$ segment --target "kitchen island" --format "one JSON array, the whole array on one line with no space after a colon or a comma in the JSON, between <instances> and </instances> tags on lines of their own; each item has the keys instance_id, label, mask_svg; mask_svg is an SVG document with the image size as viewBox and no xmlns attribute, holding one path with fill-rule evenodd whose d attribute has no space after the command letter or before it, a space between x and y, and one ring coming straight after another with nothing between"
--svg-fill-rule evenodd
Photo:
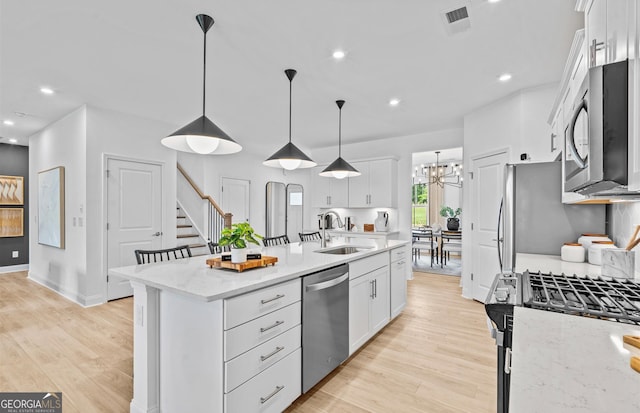
<instances>
[{"instance_id":1,"label":"kitchen island","mask_svg":"<svg viewBox=\"0 0 640 413\"><path fill-rule=\"evenodd\" d=\"M222 412L281 411L300 395L301 350L300 346L301 276L349 262L349 334L350 354L383 327L404 307L402 300L406 300L406 282L410 269L405 260L410 257L407 241L361 240L354 241L334 239L327 249L346 244L357 249L354 253L343 255L323 253L319 243L313 242L288 244L284 246L261 248L262 255L278 257L277 265L238 273L228 270L209 268L204 261L214 256L205 256L160 263L110 269L109 274L130 279L134 292L134 396L130 406L130 412L150 412L209 411ZM366 289L363 298L360 286L370 278L381 281L370 281L375 287L375 294Z\"/></svg>"}]
</instances>

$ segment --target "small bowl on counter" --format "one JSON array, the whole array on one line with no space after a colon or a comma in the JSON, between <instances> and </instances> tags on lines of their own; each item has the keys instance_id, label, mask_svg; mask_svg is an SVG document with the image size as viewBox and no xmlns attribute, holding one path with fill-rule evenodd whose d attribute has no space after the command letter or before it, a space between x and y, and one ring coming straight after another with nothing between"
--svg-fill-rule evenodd
<instances>
[{"instance_id":1,"label":"small bowl on counter","mask_svg":"<svg viewBox=\"0 0 640 413\"><path fill-rule=\"evenodd\" d=\"M579 263L585 261L586 249L579 243L565 243L561 248L561 260L568 262L575 262Z\"/></svg>"},{"instance_id":2,"label":"small bowl on counter","mask_svg":"<svg viewBox=\"0 0 640 413\"><path fill-rule=\"evenodd\" d=\"M617 248L613 241L593 241L590 246L588 250L588 260L590 264L597 265L602 265L602 250L607 249L613 248Z\"/></svg>"}]
</instances>

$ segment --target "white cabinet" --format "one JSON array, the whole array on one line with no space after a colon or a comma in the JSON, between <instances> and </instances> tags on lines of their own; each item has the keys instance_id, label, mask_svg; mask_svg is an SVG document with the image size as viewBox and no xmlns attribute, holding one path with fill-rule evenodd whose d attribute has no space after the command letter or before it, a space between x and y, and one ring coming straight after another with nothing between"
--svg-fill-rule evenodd
<instances>
[{"instance_id":1,"label":"white cabinet","mask_svg":"<svg viewBox=\"0 0 640 413\"><path fill-rule=\"evenodd\" d=\"M585 8L585 23L587 40L586 44L589 58L589 67L593 67L624 60L629 56L628 51L628 23L629 13L633 11L635 0L592 0Z\"/></svg>"},{"instance_id":2,"label":"white cabinet","mask_svg":"<svg viewBox=\"0 0 640 413\"><path fill-rule=\"evenodd\" d=\"M384 262L384 265L365 273L359 270L359 265L350 265L349 298L349 354L352 354L389 322L390 318L390 291L389 287L390 277L388 255L383 253L360 261L364 261L362 268L366 271L377 264Z\"/></svg>"},{"instance_id":3,"label":"white cabinet","mask_svg":"<svg viewBox=\"0 0 640 413\"><path fill-rule=\"evenodd\" d=\"M225 412L280 412L292 403L301 393L301 279L290 281L224 300L224 330L223 334L224 350L224 386Z\"/></svg>"},{"instance_id":4,"label":"white cabinet","mask_svg":"<svg viewBox=\"0 0 640 413\"><path fill-rule=\"evenodd\" d=\"M401 313L406 306L407 300L407 273L409 265L408 261L410 254L407 248L401 247L390 251L390 314L391 318L394 318Z\"/></svg>"},{"instance_id":5,"label":"white cabinet","mask_svg":"<svg viewBox=\"0 0 640 413\"><path fill-rule=\"evenodd\" d=\"M311 201L313 207L322 208L344 208L348 207L348 191L349 183L348 179L342 179L340 180L333 178L319 176L319 173L327 167L322 166L311 169Z\"/></svg>"},{"instance_id":6,"label":"white cabinet","mask_svg":"<svg viewBox=\"0 0 640 413\"><path fill-rule=\"evenodd\" d=\"M397 205L397 161L393 159L383 159L379 160L356 162L351 163L362 174L357 177L349 178L349 207L353 208L368 207L380 207L395 208Z\"/></svg>"}]
</instances>

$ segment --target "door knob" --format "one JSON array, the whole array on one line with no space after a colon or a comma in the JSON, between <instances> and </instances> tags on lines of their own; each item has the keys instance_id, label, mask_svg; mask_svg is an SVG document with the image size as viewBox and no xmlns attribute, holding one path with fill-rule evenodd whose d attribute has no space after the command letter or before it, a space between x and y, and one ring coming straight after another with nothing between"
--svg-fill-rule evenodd
<instances>
[{"instance_id":1,"label":"door knob","mask_svg":"<svg viewBox=\"0 0 640 413\"><path fill-rule=\"evenodd\" d=\"M160 236L164 233L157 231L159 232L157 232L151 235L154 236Z\"/></svg>"}]
</instances>

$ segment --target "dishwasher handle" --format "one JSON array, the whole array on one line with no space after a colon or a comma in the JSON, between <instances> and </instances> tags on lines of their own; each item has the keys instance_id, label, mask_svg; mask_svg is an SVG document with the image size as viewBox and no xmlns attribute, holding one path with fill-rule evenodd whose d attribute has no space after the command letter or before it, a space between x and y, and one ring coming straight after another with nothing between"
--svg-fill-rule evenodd
<instances>
[{"instance_id":1,"label":"dishwasher handle","mask_svg":"<svg viewBox=\"0 0 640 413\"><path fill-rule=\"evenodd\" d=\"M349 275L348 272L340 276L326 281L313 284L306 286L306 292L310 292L317 291L325 289L330 288L339 284L348 279Z\"/></svg>"}]
</instances>

